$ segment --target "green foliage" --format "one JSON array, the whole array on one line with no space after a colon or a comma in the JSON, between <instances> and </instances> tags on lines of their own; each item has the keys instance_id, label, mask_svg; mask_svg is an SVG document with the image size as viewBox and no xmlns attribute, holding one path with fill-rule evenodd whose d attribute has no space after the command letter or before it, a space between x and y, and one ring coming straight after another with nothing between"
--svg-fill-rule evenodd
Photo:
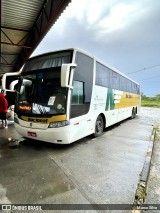
<instances>
[{"instance_id":1,"label":"green foliage","mask_svg":"<svg viewBox=\"0 0 160 213\"><path fill-rule=\"evenodd\" d=\"M160 94L157 94L156 96L157 100L160 100Z\"/></svg>"},{"instance_id":2,"label":"green foliage","mask_svg":"<svg viewBox=\"0 0 160 213\"><path fill-rule=\"evenodd\" d=\"M151 107L155 107L160 108L160 94L158 94L153 97L148 97L145 95L143 94L145 93L141 93L141 106Z\"/></svg>"}]
</instances>

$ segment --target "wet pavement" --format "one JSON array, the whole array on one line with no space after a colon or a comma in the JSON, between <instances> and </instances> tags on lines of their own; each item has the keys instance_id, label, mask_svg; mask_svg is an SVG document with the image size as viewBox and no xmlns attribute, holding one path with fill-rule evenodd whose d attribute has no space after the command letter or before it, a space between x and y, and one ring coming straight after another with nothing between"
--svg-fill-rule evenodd
<instances>
[{"instance_id":1,"label":"wet pavement","mask_svg":"<svg viewBox=\"0 0 160 213\"><path fill-rule=\"evenodd\" d=\"M14 149L8 147L8 137L20 138L15 131L14 126L10 125L8 129L0 129L0 203L4 204L93 204L133 204L139 176L143 168L144 163L153 127L153 122L143 114L143 110L133 121L129 119L125 121L106 129L102 136L97 138L87 137L69 145L58 145L41 142L39 141L25 140L21 142L19 147ZM67 212L116 212L118 211L104 210L83 210L84 205L81 211L75 211L67 210ZM50 212L65 212L61 210L52 211ZM129 210L119 212L131 212Z\"/></svg>"},{"instance_id":2,"label":"wet pavement","mask_svg":"<svg viewBox=\"0 0 160 213\"><path fill-rule=\"evenodd\" d=\"M160 126L158 126L158 130L156 136L154 144L153 156L152 157L150 171L147 187L147 193L145 201L145 204L155 204L155 209L147 211L147 213L160 213L160 210L156 210L158 207L156 204L159 204L159 206L160 207L160 172L159 174L160 168ZM145 211L143 212L145 213Z\"/></svg>"}]
</instances>

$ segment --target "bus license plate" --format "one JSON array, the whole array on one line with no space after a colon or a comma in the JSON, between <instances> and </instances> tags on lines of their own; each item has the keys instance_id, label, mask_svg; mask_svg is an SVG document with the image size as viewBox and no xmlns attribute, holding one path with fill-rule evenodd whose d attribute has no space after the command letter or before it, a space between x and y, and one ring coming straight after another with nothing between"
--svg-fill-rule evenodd
<instances>
[{"instance_id":1,"label":"bus license plate","mask_svg":"<svg viewBox=\"0 0 160 213\"><path fill-rule=\"evenodd\" d=\"M35 137L37 137L37 134L34 132L28 132L28 136Z\"/></svg>"}]
</instances>

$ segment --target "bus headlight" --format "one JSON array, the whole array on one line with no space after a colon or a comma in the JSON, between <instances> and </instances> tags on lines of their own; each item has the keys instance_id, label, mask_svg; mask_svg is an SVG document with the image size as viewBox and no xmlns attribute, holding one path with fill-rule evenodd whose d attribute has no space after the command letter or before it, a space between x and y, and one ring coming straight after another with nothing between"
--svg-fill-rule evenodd
<instances>
[{"instance_id":1,"label":"bus headlight","mask_svg":"<svg viewBox=\"0 0 160 213\"><path fill-rule=\"evenodd\" d=\"M49 128L56 128L63 127L69 125L70 122L68 121L59 121L57 122L53 122L49 124Z\"/></svg>"}]
</instances>

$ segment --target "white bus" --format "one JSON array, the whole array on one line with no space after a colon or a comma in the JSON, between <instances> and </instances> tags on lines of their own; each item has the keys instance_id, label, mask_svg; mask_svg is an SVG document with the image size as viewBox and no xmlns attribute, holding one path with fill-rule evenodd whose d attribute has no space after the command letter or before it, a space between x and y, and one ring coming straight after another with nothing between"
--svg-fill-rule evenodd
<instances>
[{"instance_id":1,"label":"white bus","mask_svg":"<svg viewBox=\"0 0 160 213\"><path fill-rule=\"evenodd\" d=\"M69 144L93 133L95 137L100 136L103 132L104 128L108 127L129 117L134 118L138 112L140 107L140 87L137 83L118 71L98 60L94 57L81 50L73 48L48 53L31 58L27 61L22 71L14 73L5 73L2 79L2 85L3 89L6 89L6 76L18 76L19 79L16 99L15 104L15 118L14 116L15 127L19 134L26 138L30 138L47 142L62 144Z\"/></svg>"}]
</instances>

